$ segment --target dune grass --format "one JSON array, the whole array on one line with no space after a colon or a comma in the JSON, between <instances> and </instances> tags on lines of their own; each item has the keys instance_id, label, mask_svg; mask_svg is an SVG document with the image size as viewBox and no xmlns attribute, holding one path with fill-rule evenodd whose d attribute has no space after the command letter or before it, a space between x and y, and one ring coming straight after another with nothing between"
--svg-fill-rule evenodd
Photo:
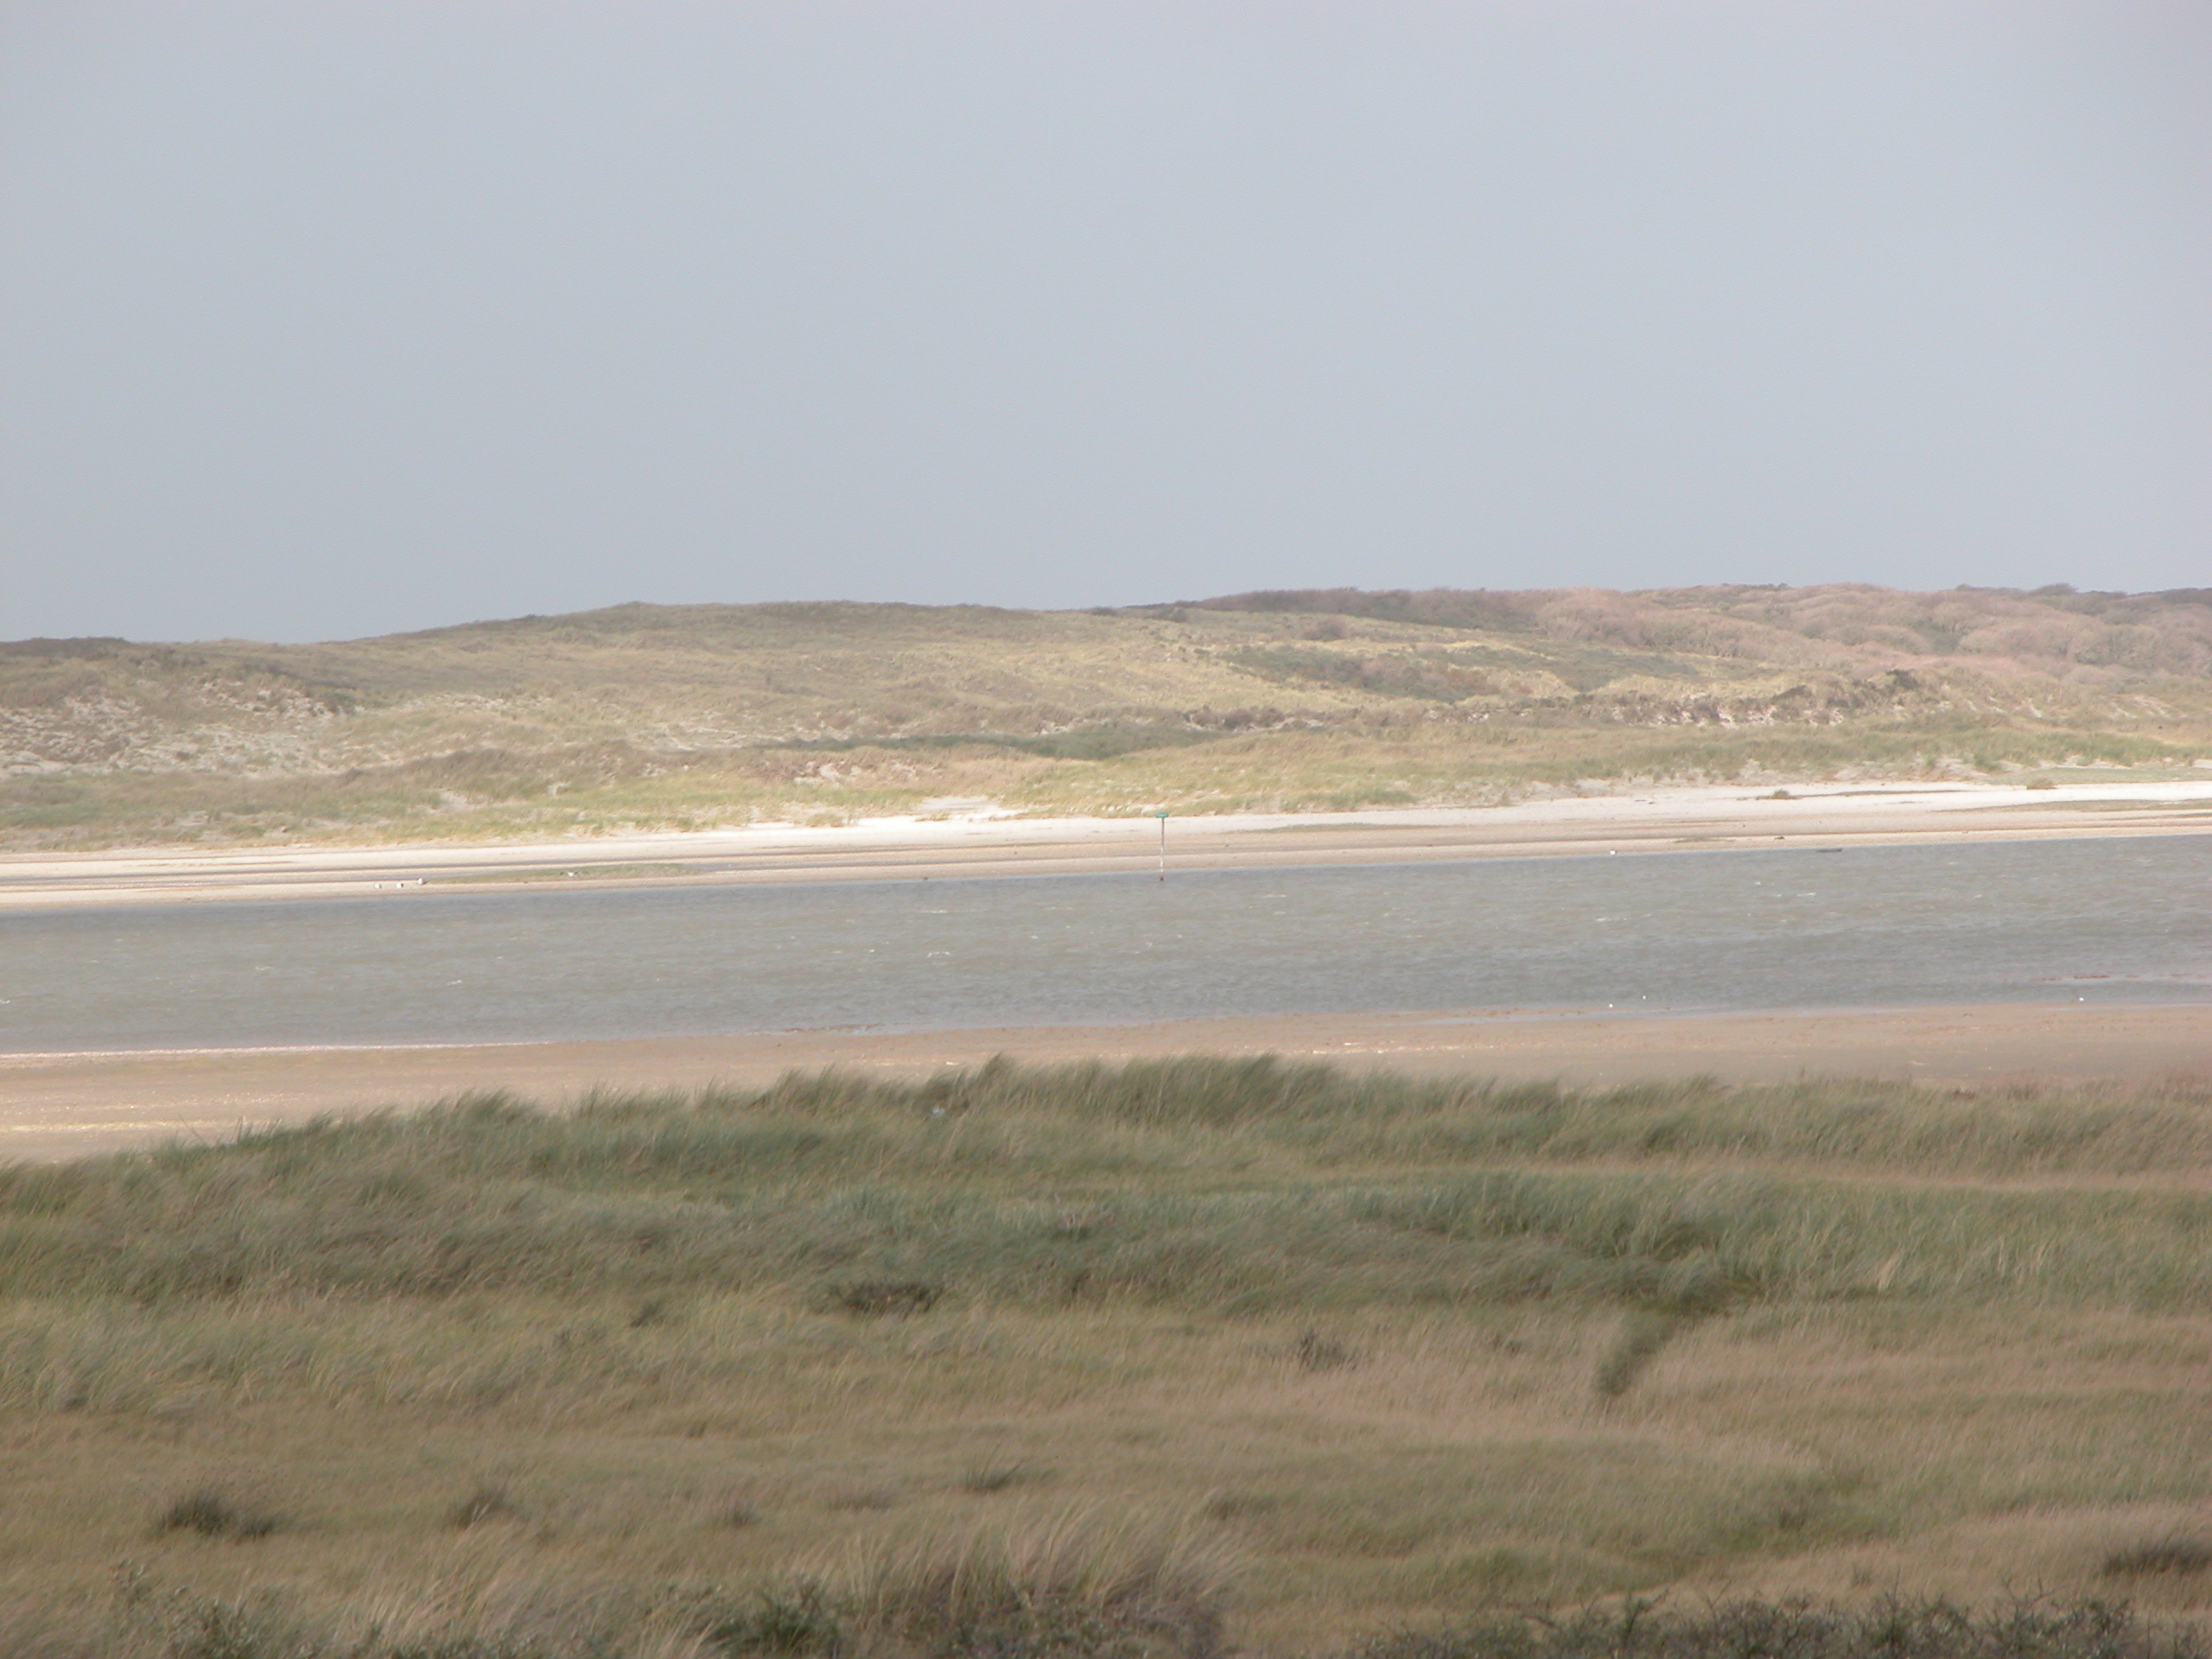
<instances>
[{"instance_id":1,"label":"dune grass","mask_svg":"<svg viewBox=\"0 0 2212 1659\"><path fill-rule=\"evenodd\" d=\"M1035 1069L999 1063L912 1084L809 1073L763 1090L597 1096L558 1114L499 1096L0 1175L0 1460L14 1501L0 1520L0 1617L41 1637L180 1653L931 1652L1205 1655L1220 1645L1334 1652L1411 1629L1459 1652L1508 1652L1500 1611L1624 1597L1955 1595L1986 1606L2029 1587L2186 1615L2212 1605L2212 1089L2202 1084L1954 1093L1847 1080L1734 1090L1707 1082L1584 1091L1194 1058ZM2019 1652L2147 1652L2132 1624L2102 1650L2063 1618ZM1853 1654L1845 1622L1789 1627L1807 1654Z\"/></svg>"},{"instance_id":2,"label":"dune grass","mask_svg":"<svg viewBox=\"0 0 2212 1659\"><path fill-rule=\"evenodd\" d=\"M2171 774L2212 755L2212 608L2201 595L1900 594L1857 588L1640 594L1281 594L1097 614L882 605L633 607L315 645L138 645L118 640L0 642L0 845L68 848L151 842L525 837L938 811L944 800L986 798L1029 812L1223 811L1496 802L1516 793L1643 782L1974 775L2094 766Z\"/></svg>"}]
</instances>

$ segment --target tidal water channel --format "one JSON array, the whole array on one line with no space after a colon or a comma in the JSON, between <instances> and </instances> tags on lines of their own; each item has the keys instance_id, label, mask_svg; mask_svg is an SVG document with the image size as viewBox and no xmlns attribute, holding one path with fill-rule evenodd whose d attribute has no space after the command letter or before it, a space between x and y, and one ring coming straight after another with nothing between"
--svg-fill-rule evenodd
<instances>
[{"instance_id":1,"label":"tidal water channel","mask_svg":"<svg viewBox=\"0 0 2212 1659\"><path fill-rule=\"evenodd\" d=\"M2212 835L1847 849L1738 850L1233 871L903 881L443 894L419 889L364 899L102 908L0 917L0 1051L22 1052L302 1045L416 1044L709 1033L810 1027L897 1029L1130 1022L1177 1017L1414 1009L1701 1011L2035 1001L2212 1001Z\"/></svg>"}]
</instances>

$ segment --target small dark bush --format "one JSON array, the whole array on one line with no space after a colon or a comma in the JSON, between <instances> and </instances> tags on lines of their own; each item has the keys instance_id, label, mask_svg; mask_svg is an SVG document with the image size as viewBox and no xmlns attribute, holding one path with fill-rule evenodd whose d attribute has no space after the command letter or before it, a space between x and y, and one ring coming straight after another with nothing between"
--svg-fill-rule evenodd
<instances>
[{"instance_id":1,"label":"small dark bush","mask_svg":"<svg viewBox=\"0 0 2212 1659\"><path fill-rule=\"evenodd\" d=\"M914 1314L926 1312L940 1300L943 1293L939 1287L920 1281L869 1281L838 1287L832 1293L836 1305L851 1313L871 1317Z\"/></svg>"},{"instance_id":2,"label":"small dark bush","mask_svg":"<svg viewBox=\"0 0 2212 1659\"><path fill-rule=\"evenodd\" d=\"M960 1485L963 1491L974 1495L994 1495L1020 1486L1035 1484L1048 1481L1052 1478L1048 1471L1017 1463L987 1463L972 1467L961 1478Z\"/></svg>"},{"instance_id":3,"label":"small dark bush","mask_svg":"<svg viewBox=\"0 0 2212 1659\"><path fill-rule=\"evenodd\" d=\"M508 1489L501 1485L487 1484L478 1487L454 1506L448 1515L449 1522L456 1529L465 1529L488 1521L517 1517L521 1514L520 1506Z\"/></svg>"},{"instance_id":4,"label":"small dark bush","mask_svg":"<svg viewBox=\"0 0 2212 1659\"><path fill-rule=\"evenodd\" d=\"M1203 1505L1202 1512L1209 1518L1218 1522L1232 1522L1267 1514L1281 1508L1281 1499L1271 1495L1236 1492L1217 1492L1210 1497Z\"/></svg>"},{"instance_id":5,"label":"small dark bush","mask_svg":"<svg viewBox=\"0 0 2212 1659\"><path fill-rule=\"evenodd\" d=\"M761 1594L757 1605L747 1611L727 1615L703 1632L710 1647L728 1656L833 1654L842 1651L848 1640L844 1619L825 1600L819 1591L810 1586L791 1595Z\"/></svg>"},{"instance_id":6,"label":"small dark bush","mask_svg":"<svg viewBox=\"0 0 2212 1659\"><path fill-rule=\"evenodd\" d=\"M299 1649L295 1636L264 1609L212 1600L184 1610L175 1620L164 1648L165 1659L289 1659Z\"/></svg>"},{"instance_id":7,"label":"small dark bush","mask_svg":"<svg viewBox=\"0 0 2212 1659\"><path fill-rule=\"evenodd\" d=\"M167 1620L162 1659L556 1659L556 1649L532 1642L491 1639L460 1633L405 1639L396 1644L372 1638L366 1642L335 1637L283 1618L275 1605L206 1600L186 1604Z\"/></svg>"},{"instance_id":8,"label":"small dark bush","mask_svg":"<svg viewBox=\"0 0 2212 1659\"><path fill-rule=\"evenodd\" d=\"M282 1517L239 1503L213 1488L200 1488L172 1500L157 1518L156 1529L161 1532L188 1531L207 1537L253 1539L269 1535L283 1524Z\"/></svg>"},{"instance_id":9,"label":"small dark bush","mask_svg":"<svg viewBox=\"0 0 2212 1659\"><path fill-rule=\"evenodd\" d=\"M1640 1313L1630 1316L1600 1363L1593 1382L1599 1397L1610 1401L1623 1397L1682 1324L1681 1318L1668 1313Z\"/></svg>"},{"instance_id":10,"label":"small dark bush","mask_svg":"<svg viewBox=\"0 0 2212 1659\"><path fill-rule=\"evenodd\" d=\"M2212 1568L2212 1545L2201 1538L2177 1535L2138 1542L2110 1553L2101 1566L2105 1576L2190 1575Z\"/></svg>"},{"instance_id":11,"label":"small dark bush","mask_svg":"<svg viewBox=\"0 0 2212 1659\"><path fill-rule=\"evenodd\" d=\"M1292 1346L1292 1357L1302 1371L1316 1372L1337 1369L1351 1363L1356 1357L1344 1344L1310 1330L1302 1334Z\"/></svg>"}]
</instances>

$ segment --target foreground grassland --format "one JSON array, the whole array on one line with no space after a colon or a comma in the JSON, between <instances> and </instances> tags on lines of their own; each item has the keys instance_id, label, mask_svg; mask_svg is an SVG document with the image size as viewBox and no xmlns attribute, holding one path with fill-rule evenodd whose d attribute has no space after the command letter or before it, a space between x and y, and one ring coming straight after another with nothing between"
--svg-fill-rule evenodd
<instances>
[{"instance_id":1,"label":"foreground grassland","mask_svg":"<svg viewBox=\"0 0 2212 1659\"><path fill-rule=\"evenodd\" d=\"M849 605L626 607L336 644L145 645L102 639L0 643L0 846L92 846L154 841L538 836L935 811L986 800L1026 812L1228 811L1496 802L1519 795L1648 782L1986 775L2090 767L2155 777L2212 757L2212 589L2144 595L1822 588L1499 594L1280 593L1095 613Z\"/></svg>"},{"instance_id":2,"label":"foreground grassland","mask_svg":"<svg viewBox=\"0 0 2212 1659\"><path fill-rule=\"evenodd\" d=\"M601 1099L558 1116L503 1098L0 1175L0 1621L19 1653L583 1655L1344 1653L1395 1630L1446 1632L1375 1649L1403 1659L1515 1651L1448 1632L1490 1612L1667 1592L1686 1614L1717 1598L2053 1595L2033 1640L1930 1615L1891 1632L1852 1624L1651 1626L1685 1655L2124 1656L2156 1649L2152 1637L2065 1609L2090 1596L2190 1618L2212 1598L2212 1090L2202 1084L1949 1094L1886 1084L1669 1085L1583 1093L1198 1059L1032 1071L999 1065L912 1086L798 1075L764 1092ZM1620 1655L1619 1630L1572 1625L1545 1653Z\"/></svg>"}]
</instances>

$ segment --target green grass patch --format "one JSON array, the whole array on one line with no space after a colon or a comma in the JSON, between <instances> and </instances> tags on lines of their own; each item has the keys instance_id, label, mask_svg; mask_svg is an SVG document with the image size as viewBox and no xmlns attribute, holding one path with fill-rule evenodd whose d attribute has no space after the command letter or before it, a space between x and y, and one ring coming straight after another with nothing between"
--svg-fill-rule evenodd
<instances>
[{"instance_id":1,"label":"green grass patch","mask_svg":"<svg viewBox=\"0 0 2212 1659\"><path fill-rule=\"evenodd\" d=\"M560 1112L501 1095L0 1173L0 1419L15 1504L0 1514L0 1630L41 1630L37 1654L348 1656L797 1653L1185 1659L1221 1652L1577 1658L1597 1637L1574 1606L1677 1588L1684 1611L1609 1637L1665 1656L1814 1655L2154 1659L2168 1629L2092 1611L2115 1589L2183 1611L2197 1592L2212 1432L2197 1404L2212 1343L2212 1092L2202 1082L1961 1091L1850 1080L1573 1089L1196 1057L1120 1065L987 1065L911 1081L817 1071L759 1088L596 1096ZM1988 1608L2027 1579L2058 1593L2027 1625L1917 1603L1885 1648L1860 1605L1813 1612L1784 1593L1847 1583L1952 1592ZM1703 1601L1720 1585L1772 1588L1723 1619Z\"/></svg>"}]
</instances>

